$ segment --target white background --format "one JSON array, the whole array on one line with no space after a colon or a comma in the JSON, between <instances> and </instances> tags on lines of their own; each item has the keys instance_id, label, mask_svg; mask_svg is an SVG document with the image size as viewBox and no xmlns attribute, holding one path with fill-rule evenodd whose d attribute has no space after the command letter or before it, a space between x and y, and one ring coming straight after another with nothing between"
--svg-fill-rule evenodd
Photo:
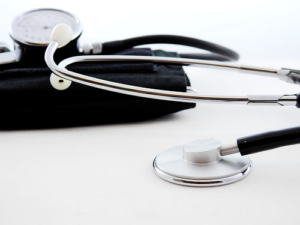
<instances>
[{"instance_id":1,"label":"white background","mask_svg":"<svg viewBox=\"0 0 300 225\"><path fill-rule=\"evenodd\" d=\"M143 224L299 224L298 208L300 184L300 146L293 146L253 155L254 170L246 179L231 185L213 188L191 188L170 184L156 177L152 170L152 160L157 154L165 149L204 137L215 137L226 143L236 138L264 131L300 125L300 112L294 107L255 107L240 105L228 105L198 104L196 108L146 122L73 128L17 131L1 131L0 138L0 225L40 225ZM107 41L151 34L172 34L189 36L214 42L236 50L241 54L241 64L279 68L284 67L300 69L300 2L296 0L208 1L104 1L83 1L79 2L53 1L46 4L41 1L7 1L1 0L0 41L7 42L12 46L7 30L9 24L16 15L27 10L43 7L53 7L67 10L75 14L81 19L84 26L83 41ZM285 83L275 79L215 70L186 68L193 85L200 93L236 95L253 94L282 94L299 92L299 86ZM160 45L152 47L183 52L197 51L189 48Z\"/></svg>"}]
</instances>

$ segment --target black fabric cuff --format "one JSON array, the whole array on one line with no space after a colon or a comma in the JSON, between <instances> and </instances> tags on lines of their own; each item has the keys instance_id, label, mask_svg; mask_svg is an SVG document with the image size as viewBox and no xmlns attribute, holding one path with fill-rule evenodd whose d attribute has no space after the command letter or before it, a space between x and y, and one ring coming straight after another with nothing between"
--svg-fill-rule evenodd
<instances>
[{"instance_id":1,"label":"black fabric cuff","mask_svg":"<svg viewBox=\"0 0 300 225\"><path fill-rule=\"evenodd\" d=\"M1 108L0 114L3 119L0 124L0 129L17 129L40 128L91 125L137 121L150 119L178 111L195 107L195 104L149 99L120 94L90 87L73 82L67 90L59 91L52 87L49 80L51 72L47 67L38 68L17 68L0 71L0 78ZM181 66L173 65L156 65L152 63L112 63L92 62L90 63L78 63L67 68L70 70L94 77L116 82L150 88L175 91L186 92L186 87L190 85L189 81ZM176 53L169 53L161 51L157 51L153 52L148 49L131 49L117 54L172 56L176 57Z\"/></svg>"}]
</instances>

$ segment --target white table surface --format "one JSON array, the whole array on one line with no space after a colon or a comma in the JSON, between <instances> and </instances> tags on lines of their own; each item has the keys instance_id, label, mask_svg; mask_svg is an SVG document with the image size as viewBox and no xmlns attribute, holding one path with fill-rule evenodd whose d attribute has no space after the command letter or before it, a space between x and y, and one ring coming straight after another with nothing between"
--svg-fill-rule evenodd
<instances>
[{"instance_id":1,"label":"white table surface","mask_svg":"<svg viewBox=\"0 0 300 225\"><path fill-rule=\"evenodd\" d=\"M176 185L163 181L155 175L152 169L152 162L155 156L165 149L205 137L213 137L225 142L232 142L236 138L260 132L296 126L300 126L300 111L294 107L254 107L241 105L207 104L202 103L195 108L149 121L133 123L57 129L0 131L0 225L41 225L152 224L299 224L300 178L300 147L296 145L252 155L253 170L247 178L234 184L211 188L193 188ZM180 15L180 5L175 5L173 10L167 9L167 2L155 12L153 5L160 3L155 0L144 13L138 12L138 16L128 15L117 7L116 11L125 20L120 22L115 17L102 23L96 31L89 26L95 23L88 12L83 13L79 5L68 7L66 3L61 7L80 15L90 33L85 36L94 36L103 28L104 40L109 40L154 33L168 33L186 35L214 41L239 51L243 57L241 63L246 64L278 68L283 67L300 68L299 54L300 50L299 37L299 4L295 1L288 1L284 4L277 1L254 1L246 3L247 7L236 1L226 1L233 6L237 4L236 8L225 7L226 4L214 11L215 3L209 3L204 7L203 14L199 14L196 7L190 7L191 14ZM187 68L192 84L200 93L209 94L241 95L248 94L282 94L299 92L299 86L286 83L276 79L218 70ZM4 28L15 15L27 9L48 6L59 8L59 3L47 5L31 1L26 5L4 5L0 23ZM133 28L138 25L136 18L148 25L152 20L154 29L141 26L140 31ZM119 37L113 26L120 28L131 21L135 25L126 27ZM3 41L10 42L7 32L2 28L0 35ZM211 16L211 22L200 24L199 29L195 29L197 19L204 21ZM190 25L171 26L169 18ZM106 2L108 8L117 2ZM103 10L104 18L108 18L109 13ZM159 23L163 17L163 23L160 28ZM185 9L197 2L191 2ZM91 6L97 3L84 3ZM219 30L224 36L217 35ZM134 8L137 11L145 8ZM91 7L93 13L97 11ZM227 27L230 32L225 32Z\"/></svg>"}]
</instances>

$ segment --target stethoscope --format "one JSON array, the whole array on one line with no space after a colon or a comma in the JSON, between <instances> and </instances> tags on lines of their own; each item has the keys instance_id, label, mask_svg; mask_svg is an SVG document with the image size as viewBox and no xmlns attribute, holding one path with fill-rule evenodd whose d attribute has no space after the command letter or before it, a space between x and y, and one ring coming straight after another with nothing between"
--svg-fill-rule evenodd
<instances>
[{"instance_id":1,"label":"stethoscope","mask_svg":"<svg viewBox=\"0 0 300 225\"><path fill-rule=\"evenodd\" d=\"M99 61L120 61L151 62L169 64L188 65L203 67L236 70L243 72L249 72L278 78L291 83L300 84L300 71L289 69L270 69L247 66L242 66L212 61L193 59L192 58L202 58L197 56L188 58L154 57L144 56L100 55L75 56L64 59L57 65L54 59L55 52L60 48L66 47L79 36L82 30L68 20L65 20L68 22L55 25L52 31L49 43L45 43L46 48L45 59L47 66L52 70L51 81L52 86L59 90L65 90L74 82L93 87L109 91L141 97L170 101L187 102L216 102L252 104L256 104L285 106L292 105L300 107L300 94L262 95L235 96L211 95L204 95L193 92L176 92L145 88L117 83L94 78L81 74L70 71L65 68L69 65L80 62ZM172 183L188 186L217 186L232 183L242 179L248 175L252 168L252 163L249 157L246 155L284 146L300 143L300 127L268 132L237 139L235 143L224 145L219 141L214 139L204 139L169 149L161 153L154 159L153 166L155 173L163 179ZM223 61L228 60L235 60L239 57L235 52L220 46L212 44L207 42L203 42L204 45L208 43L207 50L217 54L207 56L207 59ZM139 43L137 38L135 43L132 39L129 41L119 41L113 44L111 49L118 50L123 48L122 44L127 47L132 47L146 42L140 41ZM94 47L98 53L105 49L104 45L98 45L98 47ZM85 47L87 53L91 53L91 49ZM53 9L42 9L50 12L53 13ZM40 11L31 11L27 14L39 12ZM73 21L79 21L74 16ZM151 39L151 35L145 38ZM188 42L189 38L184 39ZM65 11L59 11L61 14Z\"/></svg>"}]
</instances>

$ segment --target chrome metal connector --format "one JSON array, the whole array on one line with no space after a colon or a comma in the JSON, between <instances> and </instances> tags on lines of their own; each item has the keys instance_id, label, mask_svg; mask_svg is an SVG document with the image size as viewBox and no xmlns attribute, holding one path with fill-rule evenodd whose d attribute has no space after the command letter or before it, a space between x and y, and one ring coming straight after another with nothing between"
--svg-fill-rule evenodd
<instances>
[{"instance_id":1,"label":"chrome metal connector","mask_svg":"<svg viewBox=\"0 0 300 225\"><path fill-rule=\"evenodd\" d=\"M187 86L187 92L192 93L198 93L197 89L191 86Z\"/></svg>"},{"instance_id":2,"label":"chrome metal connector","mask_svg":"<svg viewBox=\"0 0 300 225\"><path fill-rule=\"evenodd\" d=\"M10 50L7 44L6 44L2 42L0 42L0 53L9 52Z\"/></svg>"},{"instance_id":3,"label":"chrome metal connector","mask_svg":"<svg viewBox=\"0 0 300 225\"><path fill-rule=\"evenodd\" d=\"M296 94L290 94L292 95L287 94L285 95L247 95L248 99L249 100L248 105L257 105L261 106L264 105L271 106L269 105L280 106L295 106L296 104L297 97Z\"/></svg>"},{"instance_id":4,"label":"chrome metal connector","mask_svg":"<svg viewBox=\"0 0 300 225\"><path fill-rule=\"evenodd\" d=\"M227 144L222 144L220 152L221 156L231 155L232 154L239 153L239 149L236 142L235 143Z\"/></svg>"},{"instance_id":5,"label":"chrome metal connector","mask_svg":"<svg viewBox=\"0 0 300 225\"><path fill-rule=\"evenodd\" d=\"M282 96L281 96L279 100L278 99L278 104L280 104L282 106L295 106L295 102L297 101L297 94L287 94Z\"/></svg>"},{"instance_id":6,"label":"chrome metal connector","mask_svg":"<svg viewBox=\"0 0 300 225\"><path fill-rule=\"evenodd\" d=\"M99 42L92 42L94 43L83 44L80 49L80 53L81 52L85 55L97 55L101 53L102 51L102 44Z\"/></svg>"},{"instance_id":7,"label":"chrome metal connector","mask_svg":"<svg viewBox=\"0 0 300 225\"><path fill-rule=\"evenodd\" d=\"M20 47L16 42L14 46L15 48L13 52L11 52L7 44L3 43L0 43L0 65L6 64L15 63L19 61L21 56L21 51Z\"/></svg>"},{"instance_id":8,"label":"chrome metal connector","mask_svg":"<svg viewBox=\"0 0 300 225\"><path fill-rule=\"evenodd\" d=\"M282 68L282 70L281 70L283 74L281 77L281 79L289 83L298 84L300 84L300 71L298 70Z\"/></svg>"}]
</instances>

